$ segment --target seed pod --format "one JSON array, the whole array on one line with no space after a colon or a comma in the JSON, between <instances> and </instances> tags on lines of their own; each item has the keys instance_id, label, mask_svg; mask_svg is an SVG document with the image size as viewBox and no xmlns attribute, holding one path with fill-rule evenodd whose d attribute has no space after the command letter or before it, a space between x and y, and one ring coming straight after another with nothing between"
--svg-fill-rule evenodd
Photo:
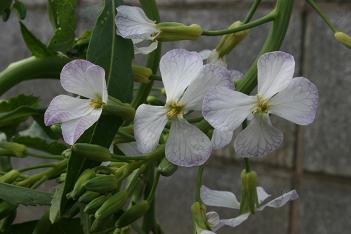
<instances>
[{"instance_id":1,"label":"seed pod","mask_svg":"<svg viewBox=\"0 0 351 234\"><path fill-rule=\"evenodd\" d=\"M102 205L95 213L95 218L99 220L102 220L112 214L117 212L120 208L121 209L128 198L128 193L125 191L121 191L117 193L108 198Z\"/></svg>"},{"instance_id":2,"label":"seed pod","mask_svg":"<svg viewBox=\"0 0 351 234\"><path fill-rule=\"evenodd\" d=\"M87 204L88 203L99 196L100 196L100 194L96 192L91 191L87 191L79 197L78 202L81 203Z\"/></svg>"},{"instance_id":3,"label":"seed pod","mask_svg":"<svg viewBox=\"0 0 351 234\"><path fill-rule=\"evenodd\" d=\"M84 184L90 179L94 177L95 177L95 172L91 169L86 169L80 176L76 182L74 187L70 194L66 194L70 197L75 200L77 199L79 195L83 192Z\"/></svg>"},{"instance_id":4,"label":"seed pod","mask_svg":"<svg viewBox=\"0 0 351 234\"><path fill-rule=\"evenodd\" d=\"M20 174L17 170L12 170L8 172L7 173L0 177L0 182L3 183L11 183L15 181Z\"/></svg>"},{"instance_id":5,"label":"seed pod","mask_svg":"<svg viewBox=\"0 0 351 234\"><path fill-rule=\"evenodd\" d=\"M336 40L341 43L348 48L350 48L351 50L351 36L348 35L348 34L341 32L336 32L334 36L335 36Z\"/></svg>"},{"instance_id":6,"label":"seed pod","mask_svg":"<svg viewBox=\"0 0 351 234\"><path fill-rule=\"evenodd\" d=\"M148 201L144 200L128 209L125 213L123 213L119 219L117 221L115 225L117 228L121 228L126 226L132 223L141 217L147 212L149 208L149 204Z\"/></svg>"},{"instance_id":7,"label":"seed pod","mask_svg":"<svg viewBox=\"0 0 351 234\"><path fill-rule=\"evenodd\" d=\"M3 149L5 154L9 154L6 156L24 157L26 156L26 146L24 145L13 142L0 142L0 148L2 148Z\"/></svg>"},{"instance_id":8,"label":"seed pod","mask_svg":"<svg viewBox=\"0 0 351 234\"><path fill-rule=\"evenodd\" d=\"M89 214L93 214L97 209L101 207L101 206L108 198L108 196L104 195L102 195L94 199L85 206L84 211L85 213Z\"/></svg>"},{"instance_id":9,"label":"seed pod","mask_svg":"<svg viewBox=\"0 0 351 234\"><path fill-rule=\"evenodd\" d=\"M159 171L161 175L166 176L170 176L174 174L178 167L178 166L175 165L171 163L165 158L160 162L160 163L157 170Z\"/></svg>"},{"instance_id":10,"label":"seed pod","mask_svg":"<svg viewBox=\"0 0 351 234\"><path fill-rule=\"evenodd\" d=\"M110 152L107 148L97 145L90 144L84 143L78 143L72 146L72 152L73 152L78 155L87 159L99 162L110 161L112 157Z\"/></svg>"},{"instance_id":11,"label":"seed pod","mask_svg":"<svg viewBox=\"0 0 351 234\"><path fill-rule=\"evenodd\" d=\"M102 194L116 190L117 190L118 186L118 182L119 182L115 176L111 175L101 175L93 178L86 182L84 186L86 190L91 191L97 192Z\"/></svg>"},{"instance_id":12,"label":"seed pod","mask_svg":"<svg viewBox=\"0 0 351 234\"><path fill-rule=\"evenodd\" d=\"M145 84L150 82L150 80L149 78L152 74L152 70L149 68L141 66L136 65L132 65L132 68L134 81L141 83L145 83Z\"/></svg>"}]
</instances>

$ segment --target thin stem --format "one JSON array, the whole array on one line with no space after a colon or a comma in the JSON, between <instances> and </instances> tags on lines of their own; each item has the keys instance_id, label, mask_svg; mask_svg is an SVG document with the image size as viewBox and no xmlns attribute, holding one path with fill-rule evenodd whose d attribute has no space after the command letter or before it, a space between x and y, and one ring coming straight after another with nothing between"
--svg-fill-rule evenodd
<instances>
[{"instance_id":1,"label":"thin stem","mask_svg":"<svg viewBox=\"0 0 351 234\"><path fill-rule=\"evenodd\" d=\"M154 198L157 187L159 181L160 175L161 174L157 171L153 181L152 187L147 199L149 202L153 202L152 201Z\"/></svg>"},{"instance_id":2,"label":"thin stem","mask_svg":"<svg viewBox=\"0 0 351 234\"><path fill-rule=\"evenodd\" d=\"M32 170L44 168L50 167L54 167L57 165L55 164L45 163L43 164L39 164L37 165L24 168L17 170L20 172L24 172Z\"/></svg>"},{"instance_id":3,"label":"thin stem","mask_svg":"<svg viewBox=\"0 0 351 234\"><path fill-rule=\"evenodd\" d=\"M151 158L147 156L129 156L115 155L116 154L112 155L112 161L115 162L115 161L118 162L125 162L139 160L147 160Z\"/></svg>"},{"instance_id":4,"label":"thin stem","mask_svg":"<svg viewBox=\"0 0 351 234\"><path fill-rule=\"evenodd\" d=\"M318 13L323 20L334 33L336 33L338 31L335 26L331 23L330 19L323 13L319 6L318 6L314 0L306 0L309 5Z\"/></svg>"},{"instance_id":5,"label":"thin stem","mask_svg":"<svg viewBox=\"0 0 351 234\"><path fill-rule=\"evenodd\" d=\"M246 173L247 173L251 171L250 165L249 158L244 158L245 168Z\"/></svg>"},{"instance_id":6,"label":"thin stem","mask_svg":"<svg viewBox=\"0 0 351 234\"><path fill-rule=\"evenodd\" d=\"M274 10L270 12L270 13L263 17L251 22L242 25L238 27L228 29L209 31L204 31L202 34L202 35L207 36L217 36L234 33L242 31L270 22L274 20L277 14L275 10Z\"/></svg>"},{"instance_id":7,"label":"thin stem","mask_svg":"<svg viewBox=\"0 0 351 234\"><path fill-rule=\"evenodd\" d=\"M36 154L32 152L31 153L27 153L28 156L32 157L46 159L57 160L61 160L64 158L60 155L48 155Z\"/></svg>"},{"instance_id":8,"label":"thin stem","mask_svg":"<svg viewBox=\"0 0 351 234\"><path fill-rule=\"evenodd\" d=\"M245 24L249 22L250 22L258 7L261 2L261 0L254 0L253 4L252 4L248 13L246 17L243 22Z\"/></svg>"},{"instance_id":9,"label":"thin stem","mask_svg":"<svg viewBox=\"0 0 351 234\"><path fill-rule=\"evenodd\" d=\"M195 201L200 202L201 202L200 191L200 190L202 183L202 177L204 169L204 166L200 166L197 171L196 179L195 196Z\"/></svg>"}]
</instances>

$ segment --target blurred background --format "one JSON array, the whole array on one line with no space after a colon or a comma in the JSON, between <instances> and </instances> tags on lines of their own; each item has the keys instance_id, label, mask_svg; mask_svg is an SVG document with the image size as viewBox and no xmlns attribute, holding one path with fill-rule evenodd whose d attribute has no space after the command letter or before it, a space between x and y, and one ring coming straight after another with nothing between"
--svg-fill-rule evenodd
<instances>
[{"instance_id":1,"label":"blurred background","mask_svg":"<svg viewBox=\"0 0 351 234\"><path fill-rule=\"evenodd\" d=\"M269 208L249 218L247 222L234 229L223 229L218 233L232 233L259 234L263 233L286 234L337 234L350 233L351 225L349 218L351 214L351 75L351 51L336 42L331 32L315 12L305 6L304 0L297 0L294 12L282 50L293 54L297 63L296 76L302 75L310 79L318 86L321 98L317 119L312 125L305 127L298 127L291 123L276 119L272 120L286 133L284 143L280 150L262 160L252 160L252 166L258 175L258 183L275 197L294 188L300 193L300 199L277 210ZM252 1L246 0L159 0L161 19L165 21L177 21L185 23L198 23L206 29L221 29L244 17ZM161 224L167 234L178 234L191 233L192 227L190 209L194 194L195 169L180 169L170 178L162 178L158 191L157 212ZM231 190L239 196L240 172L243 166L241 161L235 155L231 146L216 152L208 163L203 181L208 187L219 190ZM7 23L0 22L0 71L10 63L30 55L21 37L17 18L13 16ZM229 68L245 72L254 59L266 37L270 24L252 30L249 35L228 57ZM52 33L48 18L45 0L24 0L28 11L25 23L30 30L43 41L48 41ZM42 97L42 105L47 105L51 98L62 93L58 81L53 80L37 81L21 83L5 94L3 98L13 96L21 92L27 93ZM320 6L340 30L351 34L351 0L323 1L319 0ZM101 0L80 0L79 33L92 27L101 7ZM193 42L164 43L163 52L176 47L199 51L205 49L213 49L219 41L218 37L205 37ZM21 207L18 213L17 222L30 220L38 217L43 209ZM261 5L256 17L266 13L274 6L275 0L265 0ZM230 218L237 215L230 210L221 210L222 218ZM143 62L143 57L136 57L138 62ZM136 2L126 1L132 4Z\"/></svg>"}]
</instances>

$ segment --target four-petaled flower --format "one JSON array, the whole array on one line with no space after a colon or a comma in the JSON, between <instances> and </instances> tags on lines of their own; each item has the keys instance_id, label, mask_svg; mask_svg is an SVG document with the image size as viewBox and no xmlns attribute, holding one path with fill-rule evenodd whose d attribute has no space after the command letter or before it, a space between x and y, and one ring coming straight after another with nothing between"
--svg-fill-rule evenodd
<instances>
[{"instance_id":1,"label":"four-petaled flower","mask_svg":"<svg viewBox=\"0 0 351 234\"><path fill-rule=\"evenodd\" d=\"M269 115L273 114L284 118L297 124L306 125L312 123L315 118L318 104L318 91L315 85L305 78L301 77L293 78L295 65L294 58L290 55L280 51L263 54L258 61L258 94L255 96L251 96L223 87L217 87L209 91L204 99L203 106L203 116L214 128L223 131L233 131L241 125L245 119L250 120L248 126L238 134L234 142L235 151L240 155L246 157L254 157L267 155L276 149L281 145L283 138L282 132L278 129L272 126Z\"/></svg>"},{"instance_id":2,"label":"four-petaled flower","mask_svg":"<svg viewBox=\"0 0 351 234\"><path fill-rule=\"evenodd\" d=\"M209 64L204 66L201 56L195 52L190 52L183 49L176 49L168 52L161 58L160 65L160 70L167 97L165 106L153 106L144 104L139 106L136 112L134 127L134 133L139 151L143 153L150 152L157 146L162 132L168 121L170 121L171 125L165 149L166 158L174 164L188 167L202 165L209 157L212 149L210 140L204 133L184 119L183 116L191 111L201 111L203 98L209 88L219 85L229 87L232 85L229 71L220 66Z\"/></svg>"},{"instance_id":3,"label":"four-petaled flower","mask_svg":"<svg viewBox=\"0 0 351 234\"><path fill-rule=\"evenodd\" d=\"M98 120L102 112L102 107L106 102L107 104L108 96L105 79L105 72L103 68L85 60L74 60L65 65L62 70L60 76L61 85L68 92L81 96L82 98L65 95L61 95L57 96L52 100L47 109L44 116L44 121L47 126L60 123L64 140L68 144L73 145L84 132Z\"/></svg>"},{"instance_id":4,"label":"four-petaled flower","mask_svg":"<svg viewBox=\"0 0 351 234\"><path fill-rule=\"evenodd\" d=\"M117 30L117 34L124 38L131 39L134 45L134 54L147 54L151 52L157 48L158 44L157 37L161 31L156 27L156 23L147 17L142 9L138 7L128 6L118 6L117 9L117 14L115 20ZM136 45L145 41L151 41L150 45L143 47L139 47Z\"/></svg>"},{"instance_id":5,"label":"four-petaled flower","mask_svg":"<svg viewBox=\"0 0 351 234\"><path fill-rule=\"evenodd\" d=\"M236 197L232 192L224 191L211 190L205 186L201 186L200 194L202 202L207 206L222 207L235 209L240 210L240 204ZM256 211L261 211L267 207L278 208L284 206L287 202L298 199L298 193L294 190L288 192L266 203L263 202L270 196L262 187L257 187L257 193L258 201L259 205ZM247 219L250 215L250 213L245 213L238 216L234 218L228 219L220 219L217 212L211 211L206 214L208 223L211 228L211 230L215 232L224 226L228 226L235 227L239 225Z\"/></svg>"}]
</instances>

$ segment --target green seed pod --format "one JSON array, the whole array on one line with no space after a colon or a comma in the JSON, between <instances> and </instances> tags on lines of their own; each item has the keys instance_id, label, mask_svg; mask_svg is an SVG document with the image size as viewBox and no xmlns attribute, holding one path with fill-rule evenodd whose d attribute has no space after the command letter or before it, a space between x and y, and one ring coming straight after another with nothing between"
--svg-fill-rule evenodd
<instances>
[{"instance_id":1,"label":"green seed pod","mask_svg":"<svg viewBox=\"0 0 351 234\"><path fill-rule=\"evenodd\" d=\"M10 183L14 182L17 178L19 175L20 177L20 172L19 172L16 170L12 170L8 172L7 173L0 177L0 182L3 183Z\"/></svg>"},{"instance_id":2,"label":"green seed pod","mask_svg":"<svg viewBox=\"0 0 351 234\"><path fill-rule=\"evenodd\" d=\"M90 144L86 143L78 143L72 146L72 152L82 157L86 158L90 160L96 161L98 162L111 161L112 156L110 152L107 148L97 145Z\"/></svg>"},{"instance_id":3,"label":"green seed pod","mask_svg":"<svg viewBox=\"0 0 351 234\"><path fill-rule=\"evenodd\" d=\"M121 228L126 226L132 223L141 217L147 212L149 208L149 204L148 201L144 200L128 209L125 213L123 213L119 219L117 221L115 225L117 228Z\"/></svg>"},{"instance_id":4,"label":"green seed pod","mask_svg":"<svg viewBox=\"0 0 351 234\"><path fill-rule=\"evenodd\" d=\"M257 177L256 172L252 171L247 172L244 169L241 173L242 195L240 206L240 211L241 213L245 213L249 212L254 213L259 204L258 203L257 191L256 184L256 179Z\"/></svg>"},{"instance_id":5,"label":"green seed pod","mask_svg":"<svg viewBox=\"0 0 351 234\"><path fill-rule=\"evenodd\" d=\"M158 35L156 39L160 41L168 41L189 40L194 40L198 39L201 35L203 31L202 27L199 25L195 24L189 25L185 25L180 23L172 22L164 22L156 24L158 25L155 26L161 31L159 35Z\"/></svg>"},{"instance_id":6,"label":"green seed pod","mask_svg":"<svg viewBox=\"0 0 351 234\"><path fill-rule=\"evenodd\" d=\"M348 34L341 32L336 32L335 35L334 34L336 40L341 43L348 48L350 48L351 50L351 36L348 35Z\"/></svg>"},{"instance_id":7,"label":"green seed pod","mask_svg":"<svg viewBox=\"0 0 351 234\"><path fill-rule=\"evenodd\" d=\"M84 186L86 190L91 191L98 192L102 194L105 193L111 192L118 189L118 180L115 176L111 175L101 175L93 178L86 182Z\"/></svg>"},{"instance_id":8,"label":"green seed pod","mask_svg":"<svg viewBox=\"0 0 351 234\"><path fill-rule=\"evenodd\" d=\"M94 170L90 169L86 169L80 176L76 182L74 187L70 194L66 194L70 197L75 200L79 198L78 197L83 191L85 183L90 179L96 176Z\"/></svg>"},{"instance_id":9,"label":"green seed pod","mask_svg":"<svg viewBox=\"0 0 351 234\"><path fill-rule=\"evenodd\" d=\"M100 193L95 192L91 191L87 191L79 197L78 202L81 203L87 204L88 203L99 196L100 196Z\"/></svg>"},{"instance_id":10,"label":"green seed pod","mask_svg":"<svg viewBox=\"0 0 351 234\"><path fill-rule=\"evenodd\" d=\"M93 214L97 209L101 207L101 206L108 198L108 196L104 195L102 195L94 199L85 206L84 211L85 213L89 214Z\"/></svg>"},{"instance_id":11,"label":"green seed pod","mask_svg":"<svg viewBox=\"0 0 351 234\"><path fill-rule=\"evenodd\" d=\"M173 175L178 168L179 167L171 163L165 158L160 162L160 163L157 169L160 173L161 175L165 176L169 176Z\"/></svg>"},{"instance_id":12,"label":"green seed pod","mask_svg":"<svg viewBox=\"0 0 351 234\"><path fill-rule=\"evenodd\" d=\"M24 145L13 142L0 142L0 147L2 150L2 152L1 153L7 156L24 157L26 156L26 146Z\"/></svg>"},{"instance_id":13,"label":"green seed pod","mask_svg":"<svg viewBox=\"0 0 351 234\"><path fill-rule=\"evenodd\" d=\"M141 83L145 83L145 84L150 82L150 80L149 78L152 74L152 70L149 68L141 66L136 65L132 65L132 68L134 81Z\"/></svg>"},{"instance_id":14,"label":"green seed pod","mask_svg":"<svg viewBox=\"0 0 351 234\"><path fill-rule=\"evenodd\" d=\"M121 191L117 193L108 198L103 204L95 213L95 218L99 220L103 220L104 219L110 215L117 212L118 210L122 208L128 198L128 194L127 191Z\"/></svg>"}]
</instances>

